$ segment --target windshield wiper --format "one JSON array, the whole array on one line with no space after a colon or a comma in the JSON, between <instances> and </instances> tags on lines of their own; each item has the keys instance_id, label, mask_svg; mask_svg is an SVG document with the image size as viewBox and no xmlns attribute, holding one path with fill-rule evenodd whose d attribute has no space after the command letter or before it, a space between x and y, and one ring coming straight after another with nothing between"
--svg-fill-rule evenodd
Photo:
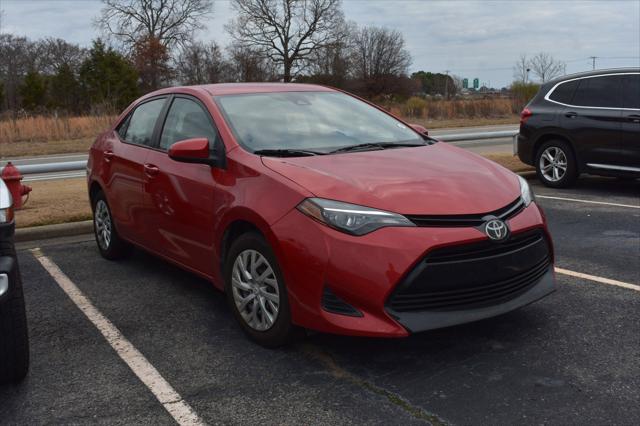
<instances>
[{"instance_id":1,"label":"windshield wiper","mask_svg":"<svg viewBox=\"0 0 640 426\"><path fill-rule=\"evenodd\" d=\"M261 149L253 152L254 154L263 156L286 157L314 156L315 155L325 155L325 153L316 151L300 149Z\"/></svg>"},{"instance_id":2,"label":"windshield wiper","mask_svg":"<svg viewBox=\"0 0 640 426\"><path fill-rule=\"evenodd\" d=\"M408 142L404 143L400 142L399 143L387 142L379 142L377 143L366 143L343 147L329 152L330 153L335 153L353 151L366 150L372 148L383 149L397 147L412 147L425 146L429 143L412 143Z\"/></svg>"}]
</instances>

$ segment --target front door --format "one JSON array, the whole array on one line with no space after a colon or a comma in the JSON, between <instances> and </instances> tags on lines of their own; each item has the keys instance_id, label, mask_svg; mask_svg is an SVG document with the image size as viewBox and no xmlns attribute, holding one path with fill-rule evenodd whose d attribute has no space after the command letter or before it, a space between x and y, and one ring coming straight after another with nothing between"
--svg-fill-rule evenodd
<instances>
[{"instance_id":1,"label":"front door","mask_svg":"<svg viewBox=\"0 0 640 426\"><path fill-rule=\"evenodd\" d=\"M214 266L214 201L215 183L211 166L204 164L181 163L168 158L167 150L177 141L198 137L208 138L211 147L222 142L219 137L209 112L194 98L183 96L175 96L167 113L166 119L159 140L158 149L150 151L145 164L145 175L144 188L148 227L154 231L148 234L154 238L150 248L174 260L187 267L207 275L212 275Z\"/></svg>"},{"instance_id":2,"label":"front door","mask_svg":"<svg viewBox=\"0 0 640 426\"><path fill-rule=\"evenodd\" d=\"M621 163L622 167L630 167L633 171L640 172L640 74L632 74L625 76L623 90L622 130L620 147Z\"/></svg>"}]
</instances>

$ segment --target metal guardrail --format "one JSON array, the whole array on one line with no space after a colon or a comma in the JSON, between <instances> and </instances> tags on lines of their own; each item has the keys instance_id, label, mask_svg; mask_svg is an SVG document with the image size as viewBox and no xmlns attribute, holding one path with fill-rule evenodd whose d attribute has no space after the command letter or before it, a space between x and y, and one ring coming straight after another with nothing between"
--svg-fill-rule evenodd
<instances>
[{"instance_id":1,"label":"metal guardrail","mask_svg":"<svg viewBox=\"0 0 640 426\"><path fill-rule=\"evenodd\" d=\"M86 160L80 160L78 161L56 162L39 164L15 165L22 175L54 173L85 170L87 162ZM509 130L507 131L499 131L471 133L450 134L446 135L432 136L436 139L446 142L454 142L476 140L501 139L502 138L514 138L514 150L516 137L518 133L516 130Z\"/></svg>"}]
</instances>

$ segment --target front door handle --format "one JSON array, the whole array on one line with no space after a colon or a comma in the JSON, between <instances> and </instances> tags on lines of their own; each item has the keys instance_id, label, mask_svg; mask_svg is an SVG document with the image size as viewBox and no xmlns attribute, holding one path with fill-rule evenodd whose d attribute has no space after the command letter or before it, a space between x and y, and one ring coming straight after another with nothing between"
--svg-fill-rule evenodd
<instances>
[{"instance_id":1,"label":"front door handle","mask_svg":"<svg viewBox=\"0 0 640 426\"><path fill-rule=\"evenodd\" d=\"M103 152L104 161L106 162L110 162L114 156L114 154L112 151L108 150Z\"/></svg>"},{"instance_id":2,"label":"front door handle","mask_svg":"<svg viewBox=\"0 0 640 426\"><path fill-rule=\"evenodd\" d=\"M626 117L631 121L635 123L640 123L640 114L631 114Z\"/></svg>"},{"instance_id":3,"label":"front door handle","mask_svg":"<svg viewBox=\"0 0 640 426\"><path fill-rule=\"evenodd\" d=\"M144 171L147 176L152 178L156 176L159 172L159 168L158 167L151 164L145 164L144 167Z\"/></svg>"},{"instance_id":4,"label":"front door handle","mask_svg":"<svg viewBox=\"0 0 640 426\"><path fill-rule=\"evenodd\" d=\"M573 119L577 118L578 114L575 112L567 112L566 114L565 112L565 117Z\"/></svg>"}]
</instances>

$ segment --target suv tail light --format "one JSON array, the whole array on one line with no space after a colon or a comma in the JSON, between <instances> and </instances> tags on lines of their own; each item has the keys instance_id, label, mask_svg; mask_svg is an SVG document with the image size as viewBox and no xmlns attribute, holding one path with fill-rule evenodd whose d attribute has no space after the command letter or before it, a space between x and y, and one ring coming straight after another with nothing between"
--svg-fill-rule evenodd
<instances>
[{"instance_id":1,"label":"suv tail light","mask_svg":"<svg viewBox=\"0 0 640 426\"><path fill-rule=\"evenodd\" d=\"M527 108L525 108L521 113L520 124L522 125L526 123L529 117L530 117L534 114Z\"/></svg>"}]
</instances>

